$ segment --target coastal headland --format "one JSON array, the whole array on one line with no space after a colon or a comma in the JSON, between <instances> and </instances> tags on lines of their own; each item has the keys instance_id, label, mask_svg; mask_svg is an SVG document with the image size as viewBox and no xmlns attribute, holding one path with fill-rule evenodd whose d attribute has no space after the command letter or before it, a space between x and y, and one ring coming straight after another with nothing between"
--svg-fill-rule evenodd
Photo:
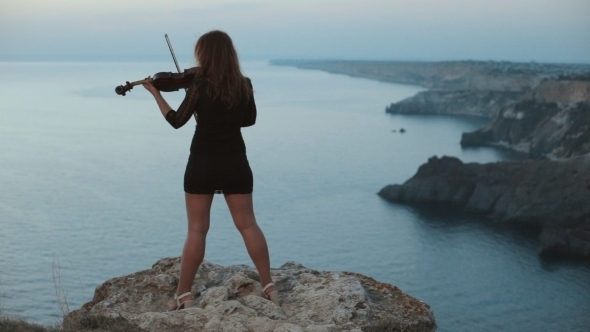
<instances>
[{"instance_id":1,"label":"coastal headland","mask_svg":"<svg viewBox=\"0 0 590 332\"><path fill-rule=\"evenodd\" d=\"M590 188L590 155L560 161L542 160L533 160L514 162L503 162L483 164L465 163L454 157L430 158L427 163L421 166L416 174L402 185L388 185L381 189L378 194L388 201L418 205L431 204L448 206L461 212L479 215L491 221L534 225L541 228L540 239L541 248L544 253L554 251L568 255L590 257Z\"/></svg>"},{"instance_id":2,"label":"coastal headland","mask_svg":"<svg viewBox=\"0 0 590 332\"><path fill-rule=\"evenodd\" d=\"M590 132L590 64L558 64L467 61L432 62L376 61L302 61L278 60L270 63L306 69L312 69L394 83L418 85L428 89L411 97L386 107L385 112L393 114L408 114L465 115L489 118L490 122L472 133L462 133L461 142L462 147L491 146L520 152L527 159L517 162L502 162L487 164L465 164L455 157L430 158L413 177L401 185L388 185L379 192L380 196L392 202L424 206L449 205L463 213L476 214L497 222L537 225L541 230L539 239L542 252L554 252L590 258Z\"/></svg>"}]
</instances>

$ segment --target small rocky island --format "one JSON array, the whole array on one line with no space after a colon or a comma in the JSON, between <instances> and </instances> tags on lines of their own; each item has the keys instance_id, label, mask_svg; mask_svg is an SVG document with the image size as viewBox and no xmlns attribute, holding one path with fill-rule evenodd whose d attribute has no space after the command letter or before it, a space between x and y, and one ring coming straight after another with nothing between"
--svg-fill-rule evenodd
<instances>
[{"instance_id":1,"label":"small rocky island","mask_svg":"<svg viewBox=\"0 0 590 332\"><path fill-rule=\"evenodd\" d=\"M94 299L64 318L64 326L99 326L103 324L116 324L124 327L125 331L179 332L183 331L282 332L325 332L348 331L354 332L391 331L430 332L436 329L435 319L428 305L404 293L398 288L357 273L316 271L290 261L277 269L270 269L273 279L280 293L280 307L260 296L259 276L256 270L243 265L221 266L206 261L201 265L194 281L192 293L196 294L193 308L170 312L166 311L176 290L180 269L180 258L165 258L156 262L150 269L106 281L95 290Z\"/></svg>"},{"instance_id":2,"label":"small rocky island","mask_svg":"<svg viewBox=\"0 0 590 332\"><path fill-rule=\"evenodd\" d=\"M492 146L519 152L528 159L518 162L502 162L482 165L466 164L455 158L432 158L420 168L415 176L401 185L385 186L378 195L392 202L410 204L451 206L464 213L477 214L494 221L538 225L541 229L540 240L543 252L552 251L590 258L590 64L554 64L467 61L433 62L355 61L273 61L274 65L285 65L373 79L386 82L418 85L428 89L409 98L387 106L385 112L393 114L418 114L465 115L489 118L491 122L474 132L462 133L461 142L462 147Z\"/></svg>"}]
</instances>

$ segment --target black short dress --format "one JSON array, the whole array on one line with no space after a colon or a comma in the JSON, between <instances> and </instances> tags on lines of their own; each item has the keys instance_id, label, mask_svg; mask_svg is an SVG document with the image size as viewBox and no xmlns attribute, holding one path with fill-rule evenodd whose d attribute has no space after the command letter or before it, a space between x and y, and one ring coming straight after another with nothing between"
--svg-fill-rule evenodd
<instances>
[{"instance_id":1,"label":"black short dress","mask_svg":"<svg viewBox=\"0 0 590 332\"><path fill-rule=\"evenodd\" d=\"M189 87L185 98L177 111L171 110L166 114L166 120L175 128L179 128L186 124L193 114L197 114L197 123L190 149L190 154L184 176L184 189L187 194L212 194L216 193L233 194L248 194L253 192L253 175L246 154L246 148L241 133L241 128L253 125L256 120L256 107L252 92L249 100L229 109L225 107L218 98L211 98L208 93L208 81L201 78L196 78ZM252 87L249 79L247 79L251 89Z\"/></svg>"}]
</instances>

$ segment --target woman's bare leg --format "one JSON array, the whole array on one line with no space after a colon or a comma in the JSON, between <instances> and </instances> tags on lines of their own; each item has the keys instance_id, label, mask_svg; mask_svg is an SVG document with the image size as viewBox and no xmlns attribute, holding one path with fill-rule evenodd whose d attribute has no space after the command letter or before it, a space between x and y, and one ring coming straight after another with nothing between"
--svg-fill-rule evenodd
<instances>
[{"instance_id":1,"label":"woman's bare leg","mask_svg":"<svg viewBox=\"0 0 590 332\"><path fill-rule=\"evenodd\" d=\"M209 195L193 194L185 193L185 197L188 225L188 230L182 253L179 283L176 294L180 295L191 291L194 278L198 269L204 258L205 252L206 236L209 229L210 221L210 210L213 198L213 194ZM170 309L174 310L177 304L173 303ZM184 301L193 297L187 297Z\"/></svg>"},{"instance_id":2,"label":"woman's bare leg","mask_svg":"<svg viewBox=\"0 0 590 332\"><path fill-rule=\"evenodd\" d=\"M253 203L252 194L233 194L224 196L233 219L235 225L241 234L246 245L247 251L259 273L261 281L261 285L264 286L272 281L270 273L270 262L268 248L263 232L256 223L253 207ZM269 293L275 289L270 286L266 293Z\"/></svg>"}]
</instances>

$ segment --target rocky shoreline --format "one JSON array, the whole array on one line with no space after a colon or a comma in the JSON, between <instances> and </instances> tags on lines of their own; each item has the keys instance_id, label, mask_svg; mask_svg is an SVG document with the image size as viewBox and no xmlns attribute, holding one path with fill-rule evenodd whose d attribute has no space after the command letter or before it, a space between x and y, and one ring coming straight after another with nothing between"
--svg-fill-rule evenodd
<instances>
[{"instance_id":1,"label":"rocky shoreline","mask_svg":"<svg viewBox=\"0 0 590 332\"><path fill-rule=\"evenodd\" d=\"M519 152L530 159L519 162L503 162L487 164L465 164L454 157L432 158L418 169L417 174L402 185L388 185L379 192L380 197L393 202L431 206L440 205L452 207L464 213L476 214L497 222L533 224L542 229L539 239L544 252L557 252L590 259L590 64L553 64L463 61L445 62L327 61L275 61L271 64L293 66L303 69L313 69L388 82L418 85L429 89L385 108L387 113L398 114L470 115L489 118L491 122L474 132L462 134L461 143L462 147L481 146L492 146Z\"/></svg>"},{"instance_id":2,"label":"rocky shoreline","mask_svg":"<svg viewBox=\"0 0 590 332\"><path fill-rule=\"evenodd\" d=\"M427 163L421 166L416 174L402 185L387 185L378 194L385 199L392 202L411 204L441 204L453 207L464 213L477 214L495 222L519 223L536 225L542 229L540 240L543 252L554 252L590 258L590 190L590 155L561 161L543 160L533 160L517 162L503 162L484 164L470 163L466 164L454 157L430 158Z\"/></svg>"},{"instance_id":3,"label":"rocky shoreline","mask_svg":"<svg viewBox=\"0 0 590 332\"><path fill-rule=\"evenodd\" d=\"M256 270L243 265L221 266L206 261L201 265L194 281L192 293L196 294L193 308L171 312L166 311L174 295L180 271L180 258L165 258L156 262L150 269L106 281L96 289L93 300L65 317L64 324L74 326L87 325L96 321L117 319L131 331L230 331L243 332L252 331L263 332L280 331L325 332L347 331L354 332L391 331L428 332L436 330L435 319L428 305L404 293L396 287L357 273L317 271L290 261L277 269L270 269L273 279L280 293L280 307L260 296L259 278Z\"/></svg>"}]
</instances>

